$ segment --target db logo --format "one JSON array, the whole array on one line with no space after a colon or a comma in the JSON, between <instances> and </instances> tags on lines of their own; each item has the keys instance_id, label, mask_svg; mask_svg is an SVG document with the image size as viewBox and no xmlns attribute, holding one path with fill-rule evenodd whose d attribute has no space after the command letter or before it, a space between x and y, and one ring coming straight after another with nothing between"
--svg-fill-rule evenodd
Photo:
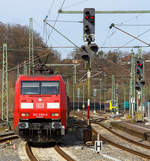
<instances>
[{"instance_id":1,"label":"db logo","mask_svg":"<svg viewBox=\"0 0 150 161\"><path fill-rule=\"evenodd\" d=\"M36 103L36 108L39 109L43 109L44 107L44 103Z\"/></svg>"}]
</instances>

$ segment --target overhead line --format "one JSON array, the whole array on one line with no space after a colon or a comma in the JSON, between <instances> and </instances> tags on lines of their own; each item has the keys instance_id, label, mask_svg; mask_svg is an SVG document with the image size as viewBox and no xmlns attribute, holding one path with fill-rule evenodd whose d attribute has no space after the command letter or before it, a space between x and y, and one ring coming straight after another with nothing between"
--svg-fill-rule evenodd
<instances>
[{"instance_id":1,"label":"overhead line","mask_svg":"<svg viewBox=\"0 0 150 161\"><path fill-rule=\"evenodd\" d=\"M65 22L78 23L83 23L83 21L69 21L61 20L56 21L58 22ZM54 22L57 20L46 20L49 22Z\"/></svg>"},{"instance_id":2,"label":"overhead line","mask_svg":"<svg viewBox=\"0 0 150 161\"><path fill-rule=\"evenodd\" d=\"M77 48L81 49L77 46L77 45L63 34L50 24L45 20L43 21L52 28L59 34L67 40Z\"/></svg>"},{"instance_id":3,"label":"overhead line","mask_svg":"<svg viewBox=\"0 0 150 161\"><path fill-rule=\"evenodd\" d=\"M126 34L130 36L143 43L149 46L150 46L150 44L144 41L133 35L117 27L116 27L114 23L113 22L110 26L110 29L113 27Z\"/></svg>"},{"instance_id":4,"label":"overhead line","mask_svg":"<svg viewBox=\"0 0 150 161\"><path fill-rule=\"evenodd\" d=\"M50 36L51 36L54 29L58 20L60 13L58 13L58 14L55 21L52 29L48 37L48 41ZM62 9L64 4L66 0L64 0L61 6L60 11ZM46 21L47 20L43 21L46 22Z\"/></svg>"},{"instance_id":5,"label":"overhead line","mask_svg":"<svg viewBox=\"0 0 150 161\"><path fill-rule=\"evenodd\" d=\"M150 24L114 24L117 26L150 26Z\"/></svg>"},{"instance_id":6,"label":"overhead line","mask_svg":"<svg viewBox=\"0 0 150 161\"><path fill-rule=\"evenodd\" d=\"M114 11L116 10L112 10L108 11L95 11L96 14L131 14L144 13L142 14L146 13L150 13L150 10L122 10ZM58 13L63 14L83 14L83 11L64 11L60 9L59 8Z\"/></svg>"},{"instance_id":7,"label":"overhead line","mask_svg":"<svg viewBox=\"0 0 150 161\"><path fill-rule=\"evenodd\" d=\"M138 37L139 37L150 31L150 29L147 30L137 36ZM131 39L133 40L130 40L125 44L121 47L123 47L130 43L131 42L135 40L136 39Z\"/></svg>"},{"instance_id":8,"label":"overhead line","mask_svg":"<svg viewBox=\"0 0 150 161\"><path fill-rule=\"evenodd\" d=\"M150 47L150 46L111 46L113 47L106 46L102 46L104 47L100 46L98 47L103 49L108 48L143 48Z\"/></svg>"}]
</instances>

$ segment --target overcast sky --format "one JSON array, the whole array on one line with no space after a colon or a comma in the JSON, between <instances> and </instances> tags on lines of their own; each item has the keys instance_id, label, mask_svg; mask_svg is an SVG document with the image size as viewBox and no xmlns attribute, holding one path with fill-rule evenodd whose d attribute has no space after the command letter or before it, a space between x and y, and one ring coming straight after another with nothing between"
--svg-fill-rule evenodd
<instances>
[{"instance_id":1,"label":"overcast sky","mask_svg":"<svg viewBox=\"0 0 150 161\"><path fill-rule=\"evenodd\" d=\"M150 1L148 0L87 0L41 0L0 0L0 21L4 23L28 25L29 23L29 18L31 17L33 18L34 28L43 38L45 42L47 41L48 46L73 46L72 44L63 38L54 31L51 34L51 28L43 25L43 20L48 14L48 20L55 20L57 16L58 20L73 21L82 21L84 15L80 14L61 14L58 16L58 10L62 5L64 1L64 4L62 10L70 10L81 11L85 8L95 8L95 10L150 10ZM125 34L115 29L110 30L109 27L111 23L120 24L134 24L139 25L146 24L150 24L150 14L105 14L96 14L96 38L95 42L100 46L123 46L130 40L132 40L132 38ZM85 43L83 41L83 24L75 22L71 23L57 22L55 27L60 31L77 45L80 46ZM147 32L140 37L140 38L146 42L150 43L150 26L120 26L118 27L136 36L142 34L140 33ZM64 59L73 49L57 49L61 54ZM138 41L134 40L125 46L129 46L146 45ZM143 48L144 51L149 51L149 48ZM131 51L131 49L120 49L126 51ZM48 22L53 25L55 23L50 21ZM104 49L105 52L111 49ZM137 53L137 48L133 50Z\"/></svg>"}]
</instances>

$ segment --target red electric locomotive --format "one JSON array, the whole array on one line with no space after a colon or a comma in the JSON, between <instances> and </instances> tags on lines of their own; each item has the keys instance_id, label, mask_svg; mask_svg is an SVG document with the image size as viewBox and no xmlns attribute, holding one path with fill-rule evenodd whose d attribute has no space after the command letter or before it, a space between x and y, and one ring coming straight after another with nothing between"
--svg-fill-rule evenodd
<instances>
[{"instance_id":1,"label":"red electric locomotive","mask_svg":"<svg viewBox=\"0 0 150 161\"><path fill-rule=\"evenodd\" d=\"M29 142L51 142L61 137L59 136L65 135L67 128L68 109L67 104L66 86L64 81L61 76L57 75L55 76L20 76L17 81L16 83L15 92L15 99L14 122L14 128L20 136Z\"/></svg>"}]
</instances>

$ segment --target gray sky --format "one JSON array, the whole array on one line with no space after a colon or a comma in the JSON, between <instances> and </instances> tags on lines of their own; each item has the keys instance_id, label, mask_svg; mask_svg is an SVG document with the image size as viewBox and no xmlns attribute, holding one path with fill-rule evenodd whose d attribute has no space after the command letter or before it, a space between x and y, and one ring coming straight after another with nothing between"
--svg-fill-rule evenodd
<instances>
[{"instance_id":1,"label":"gray sky","mask_svg":"<svg viewBox=\"0 0 150 161\"><path fill-rule=\"evenodd\" d=\"M5 1L0 0L0 21L4 23L16 24L29 25L29 18L32 17L34 21L33 20L35 30L40 33L44 40L50 46L72 46L72 44L63 38L54 31L53 31L51 35L51 28L47 26L48 27L44 27L43 20L47 14L49 20L55 20L58 14L57 11L61 7L64 0L3 0ZM115 15L115 14L100 15L96 14L96 43L100 46L123 46L130 40L132 40L132 38L121 32L115 29L110 30L109 27L111 23L120 24L150 24L149 20L150 18L150 14L119 14ZM150 2L149 0L89 0L65 0L62 10L82 10L85 8L94 8L97 10L149 10ZM64 34L76 44L79 46L86 43L83 42L83 23L67 23L57 22L55 27ZM150 29L150 26L141 27L137 26L120 26L120 28L136 36ZM80 14L60 14L57 20L76 21L81 21L84 15ZM58 49L64 59L69 53L70 53L72 49ZM150 31L139 37L146 42L150 43ZM134 40L126 46L139 45L145 45L138 41ZM144 48L143 51L149 51L149 48ZM131 49L121 49L127 51L131 51ZM133 50L137 53L137 48ZM53 25L55 22L49 22ZM107 51L111 49L106 49L103 51ZM47 37L50 36L47 41Z\"/></svg>"}]
</instances>

